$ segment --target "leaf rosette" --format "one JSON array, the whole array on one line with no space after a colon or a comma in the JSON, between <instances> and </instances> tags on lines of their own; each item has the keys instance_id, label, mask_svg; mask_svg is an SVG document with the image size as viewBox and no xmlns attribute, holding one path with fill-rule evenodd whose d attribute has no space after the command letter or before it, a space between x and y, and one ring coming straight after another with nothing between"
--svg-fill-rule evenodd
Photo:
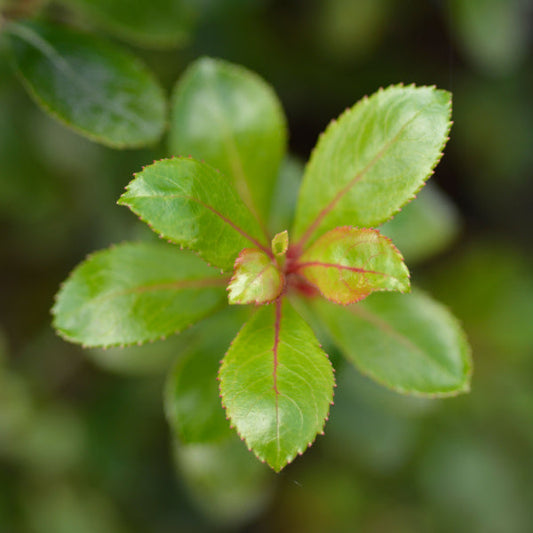
<instances>
[{"instance_id":1,"label":"leaf rosette","mask_svg":"<svg viewBox=\"0 0 533 533\"><path fill-rule=\"evenodd\" d=\"M392 86L360 101L325 129L304 172L292 232L281 231L271 239L267 221L286 144L285 119L273 90L253 73L225 62L204 58L190 68L174 92L170 138L175 158L158 161L139 172L120 199L161 237L197 255L163 245L125 245L95 255L76 269L60 292L54 311L55 326L65 338L91 346L140 343L173 333L219 310L226 302L241 310L251 303L252 312L224 355L218 374L220 395L229 421L256 456L278 471L303 452L324 429L335 386L333 368L307 321L297 311L303 305L324 323L332 340L353 364L382 384L400 392L425 396L447 396L468 390L471 368L469 348L461 329L449 311L422 293L398 294L410 291L409 272L396 246L376 228L396 214L425 183L441 157L450 127L451 94L431 87ZM226 438L220 427L221 406L217 401L215 346L202 344L202 350L190 352L174 367L167 386L166 409L175 433L184 441L196 442ZM195 419L183 412L188 405L196 405L203 415ZM201 331L206 339L217 322L212 321ZM201 351L210 350L202 376ZM196 381L203 395L193 392ZM208 428L216 420L216 432Z\"/></svg>"}]
</instances>

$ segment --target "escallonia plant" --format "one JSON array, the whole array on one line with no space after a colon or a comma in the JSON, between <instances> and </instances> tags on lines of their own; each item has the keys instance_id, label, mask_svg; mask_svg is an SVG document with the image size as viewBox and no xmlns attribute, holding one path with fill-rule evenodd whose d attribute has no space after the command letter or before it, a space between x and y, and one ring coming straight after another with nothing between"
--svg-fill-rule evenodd
<instances>
[{"instance_id":1,"label":"escallonia plant","mask_svg":"<svg viewBox=\"0 0 533 533\"><path fill-rule=\"evenodd\" d=\"M376 228L390 219L420 190L440 159L450 130L451 94L433 87L392 86L365 98L332 122L321 136L304 171L292 227L272 228L278 201L273 201L275 184L286 149L286 120L274 92L261 78L241 67L208 58L195 62L182 77L173 96L169 151L179 156L154 162L136 174L117 203L127 206L167 242L124 243L90 256L74 270L59 292L53 311L55 328L64 339L90 347L124 346L152 341L182 331L226 306L248 306L253 311L229 346L218 344L208 318L200 335L210 341L217 360L222 358L217 377L221 401L230 423L257 457L278 471L303 452L323 430L333 398L335 370L309 324L318 324L344 356L372 379L401 393L438 398L468 391L471 371L470 349L460 326L450 312L423 292L411 289L409 272L397 247ZM184 398L196 385L211 398L217 387L216 375L198 365L178 365L172 372L166 408L171 422L187 440L187 420L195 418L195 403ZM198 434L216 441L220 404L204 406L194 426Z\"/></svg>"}]
</instances>

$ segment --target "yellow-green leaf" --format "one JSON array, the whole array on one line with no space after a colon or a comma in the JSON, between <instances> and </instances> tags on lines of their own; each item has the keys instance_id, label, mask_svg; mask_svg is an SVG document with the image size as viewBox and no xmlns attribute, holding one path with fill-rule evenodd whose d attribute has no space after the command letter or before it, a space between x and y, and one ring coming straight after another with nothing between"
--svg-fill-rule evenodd
<instances>
[{"instance_id":1,"label":"yellow-green leaf","mask_svg":"<svg viewBox=\"0 0 533 533\"><path fill-rule=\"evenodd\" d=\"M271 302L277 298L280 294L284 284L282 275L275 260L262 251L254 248L249 248L243 250L236 260L234 274L228 286L228 296L230 304L262 304Z\"/></svg>"},{"instance_id":2,"label":"yellow-green leaf","mask_svg":"<svg viewBox=\"0 0 533 533\"><path fill-rule=\"evenodd\" d=\"M388 238L383 236L376 230L366 228L340 227L329 231L313 243L299 259L293 268L294 272L302 276L318 288L327 299L344 305L357 302L365 298L374 291L396 291L405 292L409 290L409 273L401 255Z\"/></svg>"}]
</instances>

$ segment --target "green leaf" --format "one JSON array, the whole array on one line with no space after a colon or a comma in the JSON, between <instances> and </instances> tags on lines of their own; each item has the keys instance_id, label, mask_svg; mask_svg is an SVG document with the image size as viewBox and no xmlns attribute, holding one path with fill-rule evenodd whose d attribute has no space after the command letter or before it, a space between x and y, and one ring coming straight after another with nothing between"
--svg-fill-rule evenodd
<instances>
[{"instance_id":1,"label":"green leaf","mask_svg":"<svg viewBox=\"0 0 533 533\"><path fill-rule=\"evenodd\" d=\"M62 0L64 4L70 6L111 33L132 43L152 48L168 48L184 44L188 39L190 27L192 23L193 13L189 3L183 0L154 0L141 2L137 0Z\"/></svg>"},{"instance_id":2,"label":"green leaf","mask_svg":"<svg viewBox=\"0 0 533 533\"><path fill-rule=\"evenodd\" d=\"M165 126L166 104L162 89L150 71L134 56L113 45L91 36L58 26L39 24L12 24L5 27L10 38L14 62L24 84L33 99L48 113L77 132L95 141L115 148L136 147L155 143L161 136Z\"/></svg>"},{"instance_id":3,"label":"green leaf","mask_svg":"<svg viewBox=\"0 0 533 533\"><path fill-rule=\"evenodd\" d=\"M300 247L335 227L349 225L360 227L374 227L386 221L421 188L440 158L450 127L451 94L431 87L393 86L362 100L330 124L317 143L305 172L298 203L294 233Z\"/></svg>"},{"instance_id":4,"label":"green leaf","mask_svg":"<svg viewBox=\"0 0 533 533\"><path fill-rule=\"evenodd\" d=\"M326 355L321 349L311 329L289 304L279 300L273 305L261 307L236 337L224 358L219 374L222 399L230 419L239 434L260 459L267 462L275 471L279 471L312 443L317 433L322 431L333 395L334 380L332 367Z\"/></svg>"},{"instance_id":5,"label":"green leaf","mask_svg":"<svg viewBox=\"0 0 533 533\"><path fill-rule=\"evenodd\" d=\"M358 304L344 308L316 300L314 306L328 328L332 337L347 358L363 372L382 384L399 392L434 397L449 396L468 391L472 366L469 346L458 322L445 307L419 291L406 295L387 293L377 294Z\"/></svg>"},{"instance_id":6,"label":"green leaf","mask_svg":"<svg viewBox=\"0 0 533 533\"><path fill-rule=\"evenodd\" d=\"M251 244L270 254L270 250L261 243L261 229L251 213L237 195L230 184L212 167L191 159L175 158L156 162L135 175L135 179L128 184L127 190L120 198L118 203L129 207L163 237L195 251L209 263L227 271L231 270L239 253Z\"/></svg>"},{"instance_id":7,"label":"green leaf","mask_svg":"<svg viewBox=\"0 0 533 533\"><path fill-rule=\"evenodd\" d=\"M282 108L272 88L253 72L236 65L215 59L202 58L190 67L178 84L173 97L170 134L170 152L175 155L190 155L215 167L230 178L246 204L265 221L267 216L280 164L286 149L286 122Z\"/></svg>"},{"instance_id":8,"label":"green leaf","mask_svg":"<svg viewBox=\"0 0 533 533\"><path fill-rule=\"evenodd\" d=\"M218 383L216 379L219 365L224 349L221 345L221 352L211 351L199 353L196 349L178 359L169 377L165 391L165 407L168 421L174 431L183 443L197 443L216 442L231 436L231 431L220 402Z\"/></svg>"},{"instance_id":9,"label":"green leaf","mask_svg":"<svg viewBox=\"0 0 533 533\"><path fill-rule=\"evenodd\" d=\"M228 286L229 298L229 304L262 304L271 302L279 296L284 286L283 277L275 261L259 249L249 248L243 250L235 262L235 269L234 274Z\"/></svg>"},{"instance_id":10,"label":"green leaf","mask_svg":"<svg viewBox=\"0 0 533 533\"><path fill-rule=\"evenodd\" d=\"M248 315L243 307L232 307L206 319L194 327L188 339L188 352L178 359L168 376L165 389L165 412L169 425L181 443L204 443L221 441L233 435L221 404L217 375L223 354L242 325L245 315Z\"/></svg>"},{"instance_id":11,"label":"green leaf","mask_svg":"<svg viewBox=\"0 0 533 533\"><path fill-rule=\"evenodd\" d=\"M288 230L284 231L276 234L272 240L271 244L271 248L274 255L278 256L282 256L286 254L289 244Z\"/></svg>"},{"instance_id":12,"label":"green leaf","mask_svg":"<svg viewBox=\"0 0 533 533\"><path fill-rule=\"evenodd\" d=\"M409 290L409 273L401 255L389 239L383 236L376 230L366 228L338 227L321 236L300 258L292 270L305 278L316 287L327 299L344 305L357 302L365 298L374 291L396 291L405 292Z\"/></svg>"},{"instance_id":13,"label":"green leaf","mask_svg":"<svg viewBox=\"0 0 533 533\"><path fill-rule=\"evenodd\" d=\"M75 269L58 294L53 310L55 328L65 339L91 347L132 344L153 340L178 332L211 313L222 305L225 299L224 285L226 281L216 270L206 265L198 257L162 243L128 243L95 253Z\"/></svg>"},{"instance_id":14,"label":"green leaf","mask_svg":"<svg viewBox=\"0 0 533 533\"><path fill-rule=\"evenodd\" d=\"M390 238L401 251L409 264L427 259L447 248L459 232L460 222L457 210L449 198L434 183L429 183L417 196L416 200L407 205L390 221L386 223L380 228L380 232Z\"/></svg>"}]
</instances>

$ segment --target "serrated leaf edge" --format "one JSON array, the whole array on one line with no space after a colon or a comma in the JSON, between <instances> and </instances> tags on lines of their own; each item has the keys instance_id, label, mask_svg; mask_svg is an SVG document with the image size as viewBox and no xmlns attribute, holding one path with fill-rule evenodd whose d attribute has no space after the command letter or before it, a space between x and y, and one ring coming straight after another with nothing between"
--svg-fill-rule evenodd
<instances>
[{"instance_id":1,"label":"serrated leaf edge","mask_svg":"<svg viewBox=\"0 0 533 533\"><path fill-rule=\"evenodd\" d=\"M436 92L447 93L448 97L447 102L448 117L447 126L444 139L439 149L439 153L431 169L422 181L420 186L413 192L412 196L408 197L389 217L379 221L372 226L375 228L390 220L407 204L415 198L417 194L424 186L428 180L434 173L437 166L441 160L444 154L443 150L449 139L450 130L454 122L451 120L452 102L452 93L443 89L439 89L434 85L422 85L418 86L414 83L408 84L400 83L388 85L385 89L380 87L378 91L369 96L365 95L353 106L345 109L339 116L331 120L324 131L319 134L317 141L304 168L303 179L305 179L306 174L323 137L331 131L338 127L340 121L344 116L358 108L368 104L374 96L393 89L398 88L430 89ZM324 217L323 212L329 207L326 214L330 212L334 207L337 201L337 194L327 207L320 211L316 218L302 233L295 246L301 249L312 239L314 233L320 226L320 222ZM363 176L367 171L367 167L358 174ZM366 166L369 167L373 165L373 160ZM297 201L297 206L300 201L300 194ZM351 188L347 186L342 190Z\"/></svg>"},{"instance_id":2,"label":"serrated leaf edge","mask_svg":"<svg viewBox=\"0 0 533 533\"><path fill-rule=\"evenodd\" d=\"M176 83L171 94L170 103L171 115L174 115L174 107L176 102L185 91L194 75L211 64L217 65L218 68L226 73L246 81L252 80L258 85L262 87L269 95L282 125L279 131L283 148L284 155L287 151L288 137L288 127L286 115L276 92L271 84L270 84L257 73L241 65L237 64L218 58L207 56L202 56L189 66L185 70ZM243 175L238 184L234 183L240 198L251 211L262 229L266 237L269 236L263 221L260 216L254 201L247 178ZM280 161L280 167L283 160L283 156Z\"/></svg>"},{"instance_id":3,"label":"serrated leaf edge","mask_svg":"<svg viewBox=\"0 0 533 533\"><path fill-rule=\"evenodd\" d=\"M322 350L328 363L332 369L333 383L328 409L324 418L321 426L317 431L314 437L306 446L298 447L294 453L288 456L286 462L278 468L267 461L266 457L251 446L246 437L242 435L233 421L230 415L226 414L226 418L230 423L230 427L235 430L240 439L244 442L250 452L252 452L262 463L266 463L270 467L278 474L283 468L292 463L297 456L301 456L304 452L314 444L318 435L324 435L324 428L327 421L329 420L330 408L334 403L334 391L337 386L335 378L335 369L332 364L328 354ZM222 381L221 372L225 363L225 358L237 338L247 323L247 321L240 329L232 341L221 362L217 377L220 385L219 390L222 406L227 411L224 401L224 397L221 389L222 385ZM282 297L276 300L276 305L281 306L282 302ZM318 346L322 349L322 347L317 338Z\"/></svg>"},{"instance_id":4,"label":"serrated leaf edge","mask_svg":"<svg viewBox=\"0 0 533 533\"><path fill-rule=\"evenodd\" d=\"M276 295L269 299L260 301L255 299L239 302L233 302L229 300L230 296L229 294L232 288L233 283L237 280L238 274L238 270L244 259L243 254L248 251L253 250L263 251L255 248L244 248L239 254L235 261L234 268L234 272L226 288L228 295L228 300L230 305L249 305L247 304L263 305L272 303L276 301L285 288L285 277L279 270L277 263L274 262L264 267L256 276L254 280L262 276L266 269L274 265L280 277L280 290Z\"/></svg>"},{"instance_id":5,"label":"serrated leaf edge","mask_svg":"<svg viewBox=\"0 0 533 533\"><path fill-rule=\"evenodd\" d=\"M471 380L473 373L473 367L472 350L461 322L451 311L449 307L436 300L430 299L437 303L441 308L447 312L452 322L456 327L461 343L465 351L465 373L463 382L455 389L451 390L438 390L431 392L424 392L399 386L381 378L371 371L361 368L356 362L345 356L344 356L348 363L354 365L360 373L392 391L405 395L414 397L430 399L438 399L455 397L471 392ZM416 292L424 295L425 297L430 298L425 291L417 288ZM344 350L339 347L339 351L344 355Z\"/></svg>"},{"instance_id":6,"label":"serrated leaf edge","mask_svg":"<svg viewBox=\"0 0 533 533\"><path fill-rule=\"evenodd\" d=\"M392 289L388 288L374 288L366 295L358 299L348 302L341 302L328 297L320 288L303 274L300 274L309 284L316 288L319 293L327 300L338 305L347 306L357 303L367 298L371 294L375 292L399 292L403 294L409 293L411 290L410 282L411 276L410 272L405 263L404 257L389 237L385 236L376 229L370 228L361 228L353 226L340 226L329 231L332 231L336 229L347 228L355 229L361 231L366 231L379 234L379 236L388 242L388 243L401 260L405 268L409 285L405 290ZM308 250L324 235L330 232L326 232L309 246Z\"/></svg>"},{"instance_id":7,"label":"serrated leaf edge","mask_svg":"<svg viewBox=\"0 0 533 533\"><path fill-rule=\"evenodd\" d=\"M213 266L205 257L202 251L190 247L185 244L162 233L154 228L152 224L136 211L132 206L127 203L128 198L124 198L124 192L116 203L127 207L160 238L166 240L168 243L177 245L183 250L184 248L193 252L210 266ZM198 202L217 216L225 223L229 225L252 244L270 257L274 256L269 247L265 245L250 235L236 224L213 208L205 204ZM222 175L219 170L202 161L192 158L192 156L174 156L155 160L152 164L143 166L141 171L133 174L134 178L125 187L125 191L129 193L131 184L135 181L143 171L161 162L176 160L189 160L206 166ZM221 269L222 273L231 271L233 266ZM237 192L237 198L242 201ZM231 182L227 182L231 187Z\"/></svg>"},{"instance_id":8,"label":"serrated leaf edge","mask_svg":"<svg viewBox=\"0 0 533 533\"><path fill-rule=\"evenodd\" d=\"M120 243L113 243L109 247L92 252L86 255L84 259L74 266L67 276L60 284L59 290L55 293L53 298L54 302L50 310L52 318L52 326L57 335L64 340L71 343L76 344L84 348L99 348L104 349L116 347L119 348L126 348L130 346L142 346L146 344L164 340L171 336L185 331L205 318L211 316L227 306L227 302L223 301L221 304L205 315L199 320L186 324L179 329L163 335L148 337L140 341L135 341L123 343L113 343L97 344L81 342L75 338L70 336L59 327L56 323L57 317L56 312L59 299L66 285L76 273L77 269L90 260L99 255L123 245L143 245L148 243L142 242L138 242L124 241ZM227 281L227 279L221 277L220 284L221 288Z\"/></svg>"}]
</instances>

